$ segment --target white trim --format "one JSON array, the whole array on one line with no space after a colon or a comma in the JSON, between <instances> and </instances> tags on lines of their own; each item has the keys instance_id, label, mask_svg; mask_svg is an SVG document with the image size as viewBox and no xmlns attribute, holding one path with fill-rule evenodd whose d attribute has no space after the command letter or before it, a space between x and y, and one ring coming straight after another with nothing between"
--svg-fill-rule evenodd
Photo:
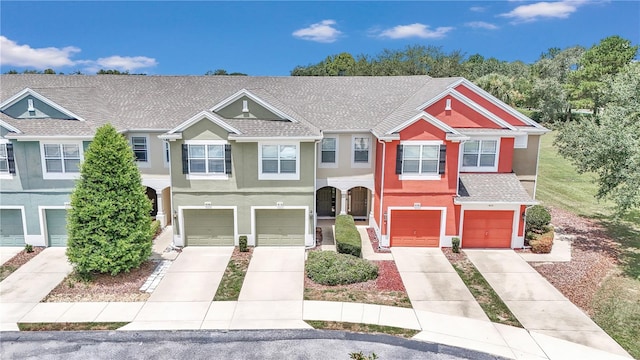
<instances>
[{"instance_id":1,"label":"white trim","mask_svg":"<svg viewBox=\"0 0 640 360\"><path fill-rule=\"evenodd\" d=\"M11 132L14 132L19 134L22 133L20 130L2 120L0 120L0 126L3 127Z\"/></svg>"},{"instance_id":2,"label":"white trim","mask_svg":"<svg viewBox=\"0 0 640 360\"><path fill-rule=\"evenodd\" d=\"M58 111L63 113L77 120L81 121L85 121L83 118L77 115L58 104L50 100L44 96L29 88L25 88L25 89L15 95L4 102L0 103L0 110L4 111L5 110L28 95L30 95L36 98L46 104L50 106Z\"/></svg>"},{"instance_id":3,"label":"white trim","mask_svg":"<svg viewBox=\"0 0 640 360\"><path fill-rule=\"evenodd\" d=\"M371 135L368 133L366 134L353 134L351 137L351 150L350 148L351 156L351 168L371 168L373 153L373 140ZM355 139L358 138L364 138L368 139L368 162L356 162L355 159L355 144L356 146Z\"/></svg>"},{"instance_id":4,"label":"white trim","mask_svg":"<svg viewBox=\"0 0 640 360\"><path fill-rule=\"evenodd\" d=\"M27 239L27 226L26 219L25 206L21 205L0 205L0 210L6 209L7 210L20 210L21 212L22 223L23 229L23 235L25 242L25 244L30 244L26 241ZM30 245L35 245L37 246L39 244L32 244Z\"/></svg>"},{"instance_id":5,"label":"white trim","mask_svg":"<svg viewBox=\"0 0 640 360\"><path fill-rule=\"evenodd\" d=\"M180 132L184 130L194 124L204 119L207 119L231 133L241 134L241 132L225 122L225 121L216 114L206 111L202 111L197 114L169 131L165 134L158 136L165 136Z\"/></svg>"},{"instance_id":6,"label":"white trim","mask_svg":"<svg viewBox=\"0 0 640 360\"><path fill-rule=\"evenodd\" d=\"M446 216L447 208L443 207L421 206L420 208L416 208L412 206L388 206L387 209L387 230L388 246L391 246L391 238L390 234L391 230L391 222L392 218L391 215L391 211L398 210L416 210L420 211L425 210L437 211L437 210L441 211L439 245L437 246L442 247L442 243L445 236L446 226Z\"/></svg>"},{"instance_id":7,"label":"white trim","mask_svg":"<svg viewBox=\"0 0 640 360\"><path fill-rule=\"evenodd\" d=\"M0 179L5 180L10 180L14 178L17 174L17 168L15 165L15 150L14 152L14 156L13 156L15 171L15 173L13 174L9 172L9 166L8 155L6 159L7 163L7 171L5 172L0 172ZM0 147L5 146L6 148L6 145L11 143L10 141L6 139L0 138ZM6 153L6 149L5 147L5 151ZM2 161L1 157L0 161Z\"/></svg>"},{"instance_id":8,"label":"white trim","mask_svg":"<svg viewBox=\"0 0 640 360\"><path fill-rule=\"evenodd\" d=\"M441 180L442 175L439 174L440 154L440 148L438 148L438 165L435 173L429 173L425 174L417 173L405 174L403 173L398 175L400 180ZM432 146L439 146L444 144L444 141L440 140L404 140L399 143L403 146L419 146L423 145ZM403 147L403 166L404 164L404 156L405 152ZM422 156L420 155L420 161L422 161Z\"/></svg>"},{"instance_id":9,"label":"white trim","mask_svg":"<svg viewBox=\"0 0 640 360\"><path fill-rule=\"evenodd\" d=\"M286 120L297 123L298 121L290 116L252 93L246 89L243 88L234 94L223 100L210 109L210 111L215 112L224 108L233 102L239 99L244 96L249 98L271 112Z\"/></svg>"},{"instance_id":10,"label":"white trim","mask_svg":"<svg viewBox=\"0 0 640 360\"><path fill-rule=\"evenodd\" d=\"M408 120L397 126L389 131L388 134L400 132L409 126L421 119L426 121L437 127L441 130L446 133L450 133L458 135L462 135L458 131L448 125L427 112L421 111L421 112Z\"/></svg>"},{"instance_id":11,"label":"white trim","mask_svg":"<svg viewBox=\"0 0 640 360\"><path fill-rule=\"evenodd\" d=\"M275 141L273 136L236 136L230 135L228 140L233 140L237 142L250 142L271 141ZM309 142L313 142L322 139L322 136L277 136L278 140L286 141Z\"/></svg>"},{"instance_id":12,"label":"white trim","mask_svg":"<svg viewBox=\"0 0 640 360\"><path fill-rule=\"evenodd\" d=\"M526 149L528 146L528 137L530 137L526 134L524 135L519 135L515 136L514 143L514 149Z\"/></svg>"},{"instance_id":13,"label":"white trim","mask_svg":"<svg viewBox=\"0 0 640 360\"><path fill-rule=\"evenodd\" d=\"M325 135L322 140L318 142L317 150L318 156L317 168L337 168L339 164L339 136L335 135L336 136ZM333 163L328 163L322 162L322 141L326 139L335 139L335 158Z\"/></svg>"},{"instance_id":14,"label":"white trim","mask_svg":"<svg viewBox=\"0 0 640 360\"><path fill-rule=\"evenodd\" d=\"M77 172L68 172L64 171L59 173L47 172L46 165L45 156L44 145L62 145L67 144L78 145L79 147L80 164L79 167L81 166L84 160L84 150L82 141L39 141L40 153L40 158L41 162L42 174L43 179L48 180L61 180L76 179L80 178L81 174L80 170ZM60 159L64 169L64 157L62 156L63 152L61 147L61 155Z\"/></svg>"},{"instance_id":15,"label":"white trim","mask_svg":"<svg viewBox=\"0 0 640 360\"><path fill-rule=\"evenodd\" d=\"M20 141L65 141L65 140L72 141L89 141L93 140L93 136L87 135L72 136L66 135L54 135L50 136L44 135L29 135L23 136L17 135L12 135L6 134L10 136L5 136L5 138Z\"/></svg>"},{"instance_id":16,"label":"white trim","mask_svg":"<svg viewBox=\"0 0 640 360\"><path fill-rule=\"evenodd\" d=\"M276 210L281 209L288 210L304 210L305 212L304 219L305 217L305 246L309 247L315 244L314 234L310 234L309 223L309 207L307 206L251 206L251 225L250 244L248 245L256 246L257 239L256 218L256 210Z\"/></svg>"},{"instance_id":17,"label":"white trim","mask_svg":"<svg viewBox=\"0 0 640 360\"><path fill-rule=\"evenodd\" d=\"M171 160L170 155L170 145L169 141L162 139L162 153L163 163L165 168L169 168Z\"/></svg>"},{"instance_id":18,"label":"white trim","mask_svg":"<svg viewBox=\"0 0 640 360\"><path fill-rule=\"evenodd\" d=\"M239 245L238 227L237 212L237 206L203 206L178 206L178 217L180 233L179 241L181 244L176 243L176 246L186 246L186 239L184 225L184 216L183 211L186 210L233 210L234 224L234 244L235 246ZM175 235L173 239L176 239Z\"/></svg>"},{"instance_id":19,"label":"white trim","mask_svg":"<svg viewBox=\"0 0 640 360\"><path fill-rule=\"evenodd\" d=\"M128 135L131 148L135 155L135 151L133 142L133 138L145 138L146 161L143 161L135 159L135 162L138 168L151 168L151 162L150 139L150 134L130 133ZM164 157L164 151L163 154Z\"/></svg>"},{"instance_id":20,"label":"white trim","mask_svg":"<svg viewBox=\"0 0 640 360\"><path fill-rule=\"evenodd\" d=\"M464 230L464 216L466 211L513 211L512 228L512 232L510 248L519 248L523 247L524 236L518 236L518 231L520 215L520 206L525 204L505 204L507 203L499 204L494 203L492 204L462 204L460 211L459 235L461 240L460 247L463 248L464 236L463 232Z\"/></svg>"},{"instance_id":21,"label":"white trim","mask_svg":"<svg viewBox=\"0 0 640 360\"><path fill-rule=\"evenodd\" d=\"M229 174L226 174L226 167L225 169L225 173L191 173L189 164L189 173L185 174L187 180L229 180ZM223 145L223 159L225 162L225 168L226 166L226 160L224 150L224 145L228 145L230 143L225 140L185 140L184 143L186 145ZM209 160L205 156L205 161ZM205 148L205 152L207 151Z\"/></svg>"},{"instance_id":22,"label":"white trim","mask_svg":"<svg viewBox=\"0 0 640 360\"><path fill-rule=\"evenodd\" d=\"M285 142L275 141L271 141L266 141L258 142L258 180L300 180L300 142ZM280 146L296 146L296 173L262 173L262 145L274 145L278 146L278 154L280 153ZM280 159L278 155L278 170L280 168Z\"/></svg>"},{"instance_id":23,"label":"white trim","mask_svg":"<svg viewBox=\"0 0 640 360\"><path fill-rule=\"evenodd\" d=\"M47 209L61 209L68 210L68 206L50 206L47 205L43 206L38 206L38 213L39 217L40 231L41 231L40 236L43 242L43 246L49 247L50 245L47 239L47 235L48 231L46 225L46 217L45 213Z\"/></svg>"},{"instance_id":24,"label":"white trim","mask_svg":"<svg viewBox=\"0 0 640 360\"><path fill-rule=\"evenodd\" d=\"M469 140L465 141L460 145L459 156L459 172L497 172L500 158L501 138L493 137L480 136L478 137L473 137ZM495 161L494 166L490 167L486 166L463 166L464 144L468 141L479 141L478 158L478 162L480 161L480 157L482 148L482 141L496 141L496 146Z\"/></svg>"},{"instance_id":25,"label":"white trim","mask_svg":"<svg viewBox=\"0 0 640 360\"><path fill-rule=\"evenodd\" d=\"M164 133L166 134L162 134L158 135L158 138L162 140L173 141L182 139L182 133L178 133L168 134Z\"/></svg>"}]
</instances>

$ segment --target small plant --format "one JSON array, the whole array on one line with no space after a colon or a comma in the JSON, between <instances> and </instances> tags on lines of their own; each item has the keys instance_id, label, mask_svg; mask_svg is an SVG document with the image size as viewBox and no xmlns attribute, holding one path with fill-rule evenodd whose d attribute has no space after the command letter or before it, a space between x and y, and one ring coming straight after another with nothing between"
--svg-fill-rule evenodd
<instances>
[{"instance_id":1,"label":"small plant","mask_svg":"<svg viewBox=\"0 0 640 360\"><path fill-rule=\"evenodd\" d=\"M539 234L541 234L547 231L551 220L551 216L548 210L544 207L540 205L535 205L527 210L526 215L526 232L533 232Z\"/></svg>"},{"instance_id":2,"label":"small plant","mask_svg":"<svg viewBox=\"0 0 640 360\"><path fill-rule=\"evenodd\" d=\"M361 351L357 353L355 352L349 353L350 359L357 360L374 360L378 359L378 357L374 352L370 355L366 355Z\"/></svg>"},{"instance_id":3,"label":"small plant","mask_svg":"<svg viewBox=\"0 0 640 360\"><path fill-rule=\"evenodd\" d=\"M452 251L455 253L459 253L460 251L460 240L458 237L454 237L453 239L452 237Z\"/></svg>"},{"instance_id":4,"label":"small plant","mask_svg":"<svg viewBox=\"0 0 640 360\"><path fill-rule=\"evenodd\" d=\"M330 286L363 282L370 280L376 279L378 275L378 267L369 261L347 254L341 254L328 251L314 251L309 253L305 268L307 276L312 280L317 283Z\"/></svg>"},{"instance_id":5,"label":"small plant","mask_svg":"<svg viewBox=\"0 0 640 360\"><path fill-rule=\"evenodd\" d=\"M239 237L239 251L242 252L248 252L247 240L247 236L243 236L245 235Z\"/></svg>"},{"instance_id":6,"label":"small plant","mask_svg":"<svg viewBox=\"0 0 640 360\"><path fill-rule=\"evenodd\" d=\"M24 250L26 253L30 253L34 252L33 246L30 244L26 244Z\"/></svg>"}]
</instances>

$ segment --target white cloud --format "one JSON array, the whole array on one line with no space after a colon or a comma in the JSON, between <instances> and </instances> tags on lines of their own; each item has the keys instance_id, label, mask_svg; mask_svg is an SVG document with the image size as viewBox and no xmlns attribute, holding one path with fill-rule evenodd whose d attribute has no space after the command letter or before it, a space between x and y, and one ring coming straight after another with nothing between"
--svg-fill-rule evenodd
<instances>
[{"instance_id":1,"label":"white cloud","mask_svg":"<svg viewBox=\"0 0 640 360\"><path fill-rule=\"evenodd\" d=\"M293 36L301 39L306 40L324 43L330 43L335 42L342 33L333 26L336 25L336 21L328 19L329 20L324 20L318 23L315 23L306 28L298 29L292 33Z\"/></svg>"},{"instance_id":2,"label":"white cloud","mask_svg":"<svg viewBox=\"0 0 640 360\"><path fill-rule=\"evenodd\" d=\"M439 27L432 31L429 26L419 23L415 23L408 25L399 25L382 31L378 36L394 39L408 38L412 37L425 38L442 38L450 31L454 29L453 27Z\"/></svg>"},{"instance_id":3,"label":"white cloud","mask_svg":"<svg viewBox=\"0 0 640 360\"><path fill-rule=\"evenodd\" d=\"M39 48L33 48L28 45L20 45L4 36L0 36L0 47L2 50L0 53L0 65L6 65L24 67L32 67L40 69L69 66L74 65L74 61L69 58L80 51L79 48L71 46L60 48L53 47Z\"/></svg>"},{"instance_id":4,"label":"white cloud","mask_svg":"<svg viewBox=\"0 0 640 360\"><path fill-rule=\"evenodd\" d=\"M0 65L32 68L41 69L52 68L56 70L67 67L80 66L87 72L95 72L101 69L115 69L123 71L135 71L139 69L147 68L156 66L159 63L153 58L142 56L129 57L116 55L94 60L74 60L70 58L81 51L81 49L73 46L69 46L62 48L51 47L43 48L33 48L28 45L19 45L14 41L9 39L4 36L0 36Z\"/></svg>"},{"instance_id":5,"label":"white cloud","mask_svg":"<svg viewBox=\"0 0 640 360\"><path fill-rule=\"evenodd\" d=\"M499 29L499 27L498 26L487 22L481 21L472 21L474 22L469 22L465 23L465 26L478 29L495 30Z\"/></svg>"},{"instance_id":6,"label":"white cloud","mask_svg":"<svg viewBox=\"0 0 640 360\"><path fill-rule=\"evenodd\" d=\"M487 9L485 7L479 6L473 6L469 8L470 11L475 12L483 12Z\"/></svg>"},{"instance_id":7,"label":"white cloud","mask_svg":"<svg viewBox=\"0 0 640 360\"><path fill-rule=\"evenodd\" d=\"M563 19L568 17L573 13L577 11L579 6L586 2L582 0L564 0L566 1L552 2L541 2L519 6L507 13L501 14L502 17L513 18L515 22L530 22L545 18L556 18Z\"/></svg>"}]
</instances>

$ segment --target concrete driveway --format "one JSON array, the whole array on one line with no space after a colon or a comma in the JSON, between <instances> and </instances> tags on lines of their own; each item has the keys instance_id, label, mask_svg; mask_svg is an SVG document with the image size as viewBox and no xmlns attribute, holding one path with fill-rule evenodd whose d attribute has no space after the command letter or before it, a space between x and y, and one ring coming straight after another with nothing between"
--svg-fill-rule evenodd
<instances>
[{"instance_id":1,"label":"concrete driveway","mask_svg":"<svg viewBox=\"0 0 640 360\"><path fill-rule=\"evenodd\" d=\"M61 247L59 248L47 248L13 273L0 283L0 318L2 330L17 328L15 323L19 320L35 306L72 271L72 267L68 262L65 252L67 248Z\"/></svg>"},{"instance_id":2,"label":"concrete driveway","mask_svg":"<svg viewBox=\"0 0 640 360\"><path fill-rule=\"evenodd\" d=\"M304 273L305 251L304 247L256 247L253 251L252 259L248 268L239 297L229 328L233 329L260 328L270 329L285 328L311 328L302 321L303 311Z\"/></svg>"},{"instance_id":3,"label":"concrete driveway","mask_svg":"<svg viewBox=\"0 0 640 360\"><path fill-rule=\"evenodd\" d=\"M629 356L624 349L611 338L600 328L583 312L566 298L531 266L512 250L464 250L468 257L520 322L527 330L577 343L616 354Z\"/></svg>"},{"instance_id":4,"label":"concrete driveway","mask_svg":"<svg viewBox=\"0 0 640 360\"><path fill-rule=\"evenodd\" d=\"M420 311L428 311L448 315L452 315L488 321L489 319L440 249L436 248L413 248L393 247L392 253L397 267L414 309Z\"/></svg>"}]
</instances>

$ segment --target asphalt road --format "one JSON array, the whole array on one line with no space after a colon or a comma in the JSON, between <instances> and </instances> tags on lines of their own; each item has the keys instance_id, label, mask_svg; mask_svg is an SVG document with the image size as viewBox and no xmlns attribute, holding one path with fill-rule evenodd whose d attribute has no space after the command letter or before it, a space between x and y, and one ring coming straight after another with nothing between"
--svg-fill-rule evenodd
<instances>
[{"instance_id":1,"label":"asphalt road","mask_svg":"<svg viewBox=\"0 0 640 360\"><path fill-rule=\"evenodd\" d=\"M464 359L502 359L491 355L444 345L409 340L383 335L360 334L334 331L308 330L268 330L264 331L151 331L138 332L118 331L57 332L0 332L0 358L4 360L15 359L63 359L67 360L82 359L213 359L349 359L352 352L362 352L366 355L375 352L380 360L399 359L405 360L416 359L426 360L431 359L445 360Z\"/></svg>"}]
</instances>

